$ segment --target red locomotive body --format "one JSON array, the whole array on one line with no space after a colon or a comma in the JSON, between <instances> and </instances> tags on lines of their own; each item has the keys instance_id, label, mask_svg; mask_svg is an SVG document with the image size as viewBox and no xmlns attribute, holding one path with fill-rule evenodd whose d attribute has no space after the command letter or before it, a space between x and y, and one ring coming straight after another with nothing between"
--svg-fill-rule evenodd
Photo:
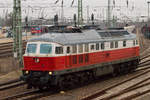
<instances>
[{"instance_id":1,"label":"red locomotive body","mask_svg":"<svg viewBox=\"0 0 150 100\"><path fill-rule=\"evenodd\" d=\"M26 52L24 56L24 64L22 80L23 78L29 85L30 86L42 88L45 87L57 86L61 86L65 84L69 84L67 80L75 80L79 82L83 79L84 80L98 76L112 73L113 74L118 74L127 71L135 70L139 62L139 47L138 43L136 39L136 35L123 30L100 31L96 31L92 30L90 31L86 31L82 33L64 33L46 34L40 37L32 39L27 43L27 47Z\"/></svg>"},{"instance_id":2,"label":"red locomotive body","mask_svg":"<svg viewBox=\"0 0 150 100\"><path fill-rule=\"evenodd\" d=\"M84 66L91 65L95 64L104 63L121 60L128 59L130 58L139 56L139 47L135 47L133 48L129 48L118 50L108 51L100 52L85 54L76 55L70 56L54 57L24 57L24 66L27 66L23 69L26 70L44 71L60 71L65 69L76 68L82 67ZM77 63L74 64L72 61L73 57L76 57ZM38 58L40 61L39 63L35 62L34 58ZM85 61L85 58L88 54L89 58L88 56L89 61ZM83 61L81 61L82 63L79 62L79 57L82 57Z\"/></svg>"}]
</instances>

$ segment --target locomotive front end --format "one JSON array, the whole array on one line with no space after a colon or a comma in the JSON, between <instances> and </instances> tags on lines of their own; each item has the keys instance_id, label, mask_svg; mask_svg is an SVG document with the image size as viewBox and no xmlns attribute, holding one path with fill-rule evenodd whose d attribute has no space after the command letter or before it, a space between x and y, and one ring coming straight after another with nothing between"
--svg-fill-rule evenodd
<instances>
[{"instance_id":1,"label":"locomotive front end","mask_svg":"<svg viewBox=\"0 0 150 100\"><path fill-rule=\"evenodd\" d=\"M54 62L52 57L53 55L53 44L48 42L31 42L27 43L27 45L25 53L23 59L24 59L24 63L23 74L21 77L21 79L25 81L28 85L28 88L35 87L35 88L38 87L38 88L41 87L49 85L49 84L52 79L52 75L54 66Z\"/></svg>"}]
</instances>

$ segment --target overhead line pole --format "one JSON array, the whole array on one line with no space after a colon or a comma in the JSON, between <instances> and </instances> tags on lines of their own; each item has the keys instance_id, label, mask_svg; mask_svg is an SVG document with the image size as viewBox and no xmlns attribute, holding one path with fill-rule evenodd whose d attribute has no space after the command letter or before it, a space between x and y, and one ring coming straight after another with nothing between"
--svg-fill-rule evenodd
<instances>
[{"instance_id":1,"label":"overhead line pole","mask_svg":"<svg viewBox=\"0 0 150 100\"><path fill-rule=\"evenodd\" d=\"M149 7L150 1L146 2L148 3L148 21L149 23L150 12L150 8Z\"/></svg>"},{"instance_id":2,"label":"overhead line pole","mask_svg":"<svg viewBox=\"0 0 150 100\"><path fill-rule=\"evenodd\" d=\"M78 26L82 25L83 23L83 9L82 0L78 0Z\"/></svg>"},{"instance_id":3,"label":"overhead line pole","mask_svg":"<svg viewBox=\"0 0 150 100\"><path fill-rule=\"evenodd\" d=\"M110 0L108 0L108 5L107 18L107 25L108 23L107 27L111 27L111 11L110 4Z\"/></svg>"},{"instance_id":4,"label":"overhead line pole","mask_svg":"<svg viewBox=\"0 0 150 100\"><path fill-rule=\"evenodd\" d=\"M89 25L89 4L87 7L87 22Z\"/></svg>"},{"instance_id":5,"label":"overhead line pole","mask_svg":"<svg viewBox=\"0 0 150 100\"><path fill-rule=\"evenodd\" d=\"M61 17L62 25L64 24L64 7L63 0L62 0L61 11L62 9L61 13Z\"/></svg>"},{"instance_id":6,"label":"overhead line pole","mask_svg":"<svg viewBox=\"0 0 150 100\"><path fill-rule=\"evenodd\" d=\"M22 22L21 18L22 20L21 13L21 0L18 0L18 27L19 41L19 62L21 67L23 65L22 58L23 52L22 49L23 51L22 46Z\"/></svg>"},{"instance_id":7,"label":"overhead line pole","mask_svg":"<svg viewBox=\"0 0 150 100\"><path fill-rule=\"evenodd\" d=\"M14 0L13 16L13 36L14 42L13 47L14 53L14 57L18 59L19 61L19 66L22 67L23 67L22 56L23 55L22 52L22 27L21 23L22 25L21 20L22 22L21 18L22 20L21 15L21 0Z\"/></svg>"},{"instance_id":8,"label":"overhead line pole","mask_svg":"<svg viewBox=\"0 0 150 100\"><path fill-rule=\"evenodd\" d=\"M16 35L17 37L16 30L16 26L15 28L16 24L16 0L14 0L13 9L13 40L14 38L13 47L14 56L16 59L17 55L17 46L16 48L17 44L17 39Z\"/></svg>"}]
</instances>

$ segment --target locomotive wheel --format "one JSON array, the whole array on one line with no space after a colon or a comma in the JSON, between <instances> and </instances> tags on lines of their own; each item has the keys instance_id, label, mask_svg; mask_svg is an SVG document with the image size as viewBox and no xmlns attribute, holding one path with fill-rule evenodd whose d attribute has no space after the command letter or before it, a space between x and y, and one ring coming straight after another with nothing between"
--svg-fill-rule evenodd
<instances>
[{"instance_id":1,"label":"locomotive wheel","mask_svg":"<svg viewBox=\"0 0 150 100\"><path fill-rule=\"evenodd\" d=\"M27 87L27 89L32 89L32 85L30 84L28 84Z\"/></svg>"},{"instance_id":2,"label":"locomotive wheel","mask_svg":"<svg viewBox=\"0 0 150 100\"><path fill-rule=\"evenodd\" d=\"M114 71L113 70L112 76L115 77L119 74L118 66L114 65L113 67Z\"/></svg>"},{"instance_id":3,"label":"locomotive wheel","mask_svg":"<svg viewBox=\"0 0 150 100\"><path fill-rule=\"evenodd\" d=\"M72 75L64 75L66 76L62 76L59 82L59 88L62 90L72 89L74 86L73 82L73 78Z\"/></svg>"},{"instance_id":4,"label":"locomotive wheel","mask_svg":"<svg viewBox=\"0 0 150 100\"><path fill-rule=\"evenodd\" d=\"M81 75L81 83L82 85L87 84L88 84L88 80L89 82L88 78L88 74L86 72L82 74Z\"/></svg>"},{"instance_id":5,"label":"locomotive wheel","mask_svg":"<svg viewBox=\"0 0 150 100\"><path fill-rule=\"evenodd\" d=\"M116 69L112 74L113 77L116 77L118 74Z\"/></svg>"},{"instance_id":6,"label":"locomotive wheel","mask_svg":"<svg viewBox=\"0 0 150 100\"><path fill-rule=\"evenodd\" d=\"M123 67L124 69L123 74L127 74L129 71L129 65L126 63Z\"/></svg>"},{"instance_id":7,"label":"locomotive wheel","mask_svg":"<svg viewBox=\"0 0 150 100\"><path fill-rule=\"evenodd\" d=\"M51 89L49 87L45 86L41 86L38 88L42 91L45 91Z\"/></svg>"},{"instance_id":8,"label":"locomotive wheel","mask_svg":"<svg viewBox=\"0 0 150 100\"><path fill-rule=\"evenodd\" d=\"M78 83L79 85L79 79L80 79L78 75L74 74L73 77L73 84L75 88Z\"/></svg>"},{"instance_id":9,"label":"locomotive wheel","mask_svg":"<svg viewBox=\"0 0 150 100\"><path fill-rule=\"evenodd\" d=\"M58 86L61 90L65 89L65 82L63 78L62 80L63 77L60 78L62 79L59 79L59 84Z\"/></svg>"},{"instance_id":10,"label":"locomotive wheel","mask_svg":"<svg viewBox=\"0 0 150 100\"><path fill-rule=\"evenodd\" d=\"M130 72L134 72L138 65L138 61L136 60L134 61L132 61L131 64L130 68Z\"/></svg>"},{"instance_id":11,"label":"locomotive wheel","mask_svg":"<svg viewBox=\"0 0 150 100\"><path fill-rule=\"evenodd\" d=\"M83 85L85 81L84 77L85 79L84 73L81 73L79 78L79 82L82 86Z\"/></svg>"},{"instance_id":12,"label":"locomotive wheel","mask_svg":"<svg viewBox=\"0 0 150 100\"><path fill-rule=\"evenodd\" d=\"M68 89L72 89L75 85L74 83L75 81L73 77L73 75L69 75L68 77L67 75L66 83L66 87L67 85Z\"/></svg>"},{"instance_id":13,"label":"locomotive wheel","mask_svg":"<svg viewBox=\"0 0 150 100\"><path fill-rule=\"evenodd\" d=\"M125 69L123 64L121 64L120 67L120 73L121 75L125 73Z\"/></svg>"},{"instance_id":14,"label":"locomotive wheel","mask_svg":"<svg viewBox=\"0 0 150 100\"><path fill-rule=\"evenodd\" d=\"M91 71L89 72L88 73L88 77L89 81L92 81L94 78L93 72Z\"/></svg>"}]
</instances>

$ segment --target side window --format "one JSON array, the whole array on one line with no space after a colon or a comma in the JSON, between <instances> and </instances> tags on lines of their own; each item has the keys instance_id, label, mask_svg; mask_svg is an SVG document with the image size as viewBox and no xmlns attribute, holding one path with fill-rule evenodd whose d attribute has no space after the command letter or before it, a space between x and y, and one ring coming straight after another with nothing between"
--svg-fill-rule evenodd
<instances>
[{"instance_id":1,"label":"side window","mask_svg":"<svg viewBox=\"0 0 150 100\"><path fill-rule=\"evenodd\" d=\"M85 44L85 52L89 52L89 44Z\"/></svg>"},{"instance_id":2,"label":"side window","mask_svg":"<svg viewBox=\"0 0 150 100\"><path fill-rule=\"evenodd\" d=\"M101 49L104 50L105 48L105 43L101 43Z\"/></svg>"},{"instance_id":3,"label":"side window","mask_svg":"<svg viewBox=\"0 0 150 100\"><path fill-rule=\"evenodd\" d=\"M63 54L63 47L56 47L55 52L57 54Z\"/></svg>"},{"instance_id":4,"label":"side window","mask_svg":"<svg viewBox=\"0 0 150 100\"><path fill-rule=\"evenodd\" d=\"M85 56L85 61L86 63L89 62L89 55L87 53Z\"/></svg>"},{"instance_id":5,"label":"side window","mask_svg":"<svg viewBox=\"0 0 150 100\"><path fill-rule=\"evenodd\" d=\"M77 64L77 56L73 56L73 60L72 58L73 61L73 64Z\"/></svg>"},{"instance_id":6,"label":"side window","mask_svg":"<svg viewBox=\"0 0 150 100\"><path fill-rule=\"evenodd\" d=\"M126 41L123 41L123 47L126 47Z\"/></svg>"},{"instance_id":7,"label":"side window","mask_svg":"<svg viewBox=\"0 0 150 100\"><path fill-rule=\"evenodd\" d=\"M115 48L118 48L118 41L115 41Z\"/></svg>"},{"instance_id":8,"label":"side window","mask_svg":"<svg viewBox=\"0 0 150 100\"><path fill-rule=\"evenodd\" d=\"M110 42L110 48L114 48L114 42Z\"/></svg>"},{"instance_id":9,"label":"side window","mask_svg":"<svg viewBox=\"0 0 150 100\"><path fill-rule=\"evenodd\" d=\"M70 47L67 47L67 52L66 50L67 54L70 53Z\"/></svg>"},{"instance_id":10,"label":"side window","mask_svg":"<svg viewBox=\"0 0 150 100\"><path fill-rule=\"evenodd\" d=\"M96 43L96 50L99 50L99 43Z\"/></svg>"},{"instance_id":11,"label":"side window","mask_svg":"<svg viewBox=\"0 0 150 100\"><path fill-rule=\"evenodd\" d=\"M72 53L77 53L77 47L78 46L74 45L72 47Z\"/></svg>"},{"instance_id":12,"label":"side window","mask_svg":"<svg viewBox=\"0 0 150 100\"><path fill-rule=\"evenodd\" d=\"M80 55L79 58L79 63L83 63L83 55Z\"/></svg>"},{"instance_id":13,"label":"side window","mask_svg":"<svg viewBox=\"0 0 150 100\"><path fill-rule=\"evenodd\" d=\"M136 40L136 45L138 45L138 40Z\"/></svg>"},{"instance_id":14,"label":"side window","mask_svg":"<svg viewBox=\"0 0 150 100\"><path fill-rule=\"evenodd\" d=\"M91 45L91 47L90 47L92 51L95 50L95 45Z\"/></svg>"},{"instance_id":15,"label":"side window","mask_svg":"<svg viewBox=\"0 0 150 100\"><path fill-rule=\"evenodd\" d=\"M80 44L78 50L79 53L83 53L83 46L84 45Z\"/></svg>"},{"instance_id":16,"label":"side window","mask_svg":"<svg viewBox=\"0 0 150 100\"><path fill-rule=\"evenodd\" d=\"M135 44L136 40L133 40L133 46L137 45L136 44L136 42Z\"/></svg>"}]
</instances>

